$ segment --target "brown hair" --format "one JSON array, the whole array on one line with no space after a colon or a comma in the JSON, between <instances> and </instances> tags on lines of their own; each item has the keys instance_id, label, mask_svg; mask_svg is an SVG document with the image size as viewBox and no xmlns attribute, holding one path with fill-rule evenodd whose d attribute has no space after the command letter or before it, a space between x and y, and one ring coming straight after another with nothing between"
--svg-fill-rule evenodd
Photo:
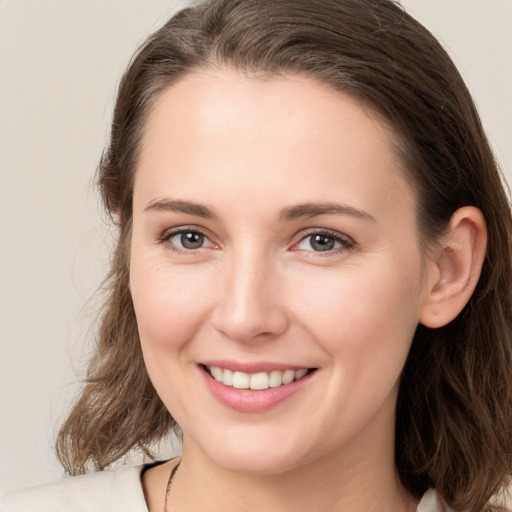
<instances>
[{"instance_id":1,"label":"brown hair","mask_svg":"<svg viewBox=\"0 0 512 512\"><path fill-rule=\"evenodd\" d=\"M436 330L418 326L402 377L397 408L396 462L400 478L410 492L418 496L431 486L456 511L492 510L486 501L503 486L512 468L512 373L511 340L512 318L512 222L509 204L490 148L469 92L452 62L435 38L392 0L215 0L181 11L147 39L134 58L120 84L110 140L99 167L99 183L104 202L119 229L119 238L107 284L109 289L96 348L82 393L60 432L57 445L58 456L69 473L77 474L92 468L103 468L135 447L146 451L176 425L149 382L141 352L133 308L127 285L132 211L132 187L142 129L151 107L161 91L191 71L214 67L229 67L251 75L299 74L311 77L370 106L391 125L403 167L418 194L418 226L424 245L437 240L455 210L464 205L477 206L485 216L488 232L487 255L477 289L462 313L451 324Z\"/></svg>"}]
</instances>

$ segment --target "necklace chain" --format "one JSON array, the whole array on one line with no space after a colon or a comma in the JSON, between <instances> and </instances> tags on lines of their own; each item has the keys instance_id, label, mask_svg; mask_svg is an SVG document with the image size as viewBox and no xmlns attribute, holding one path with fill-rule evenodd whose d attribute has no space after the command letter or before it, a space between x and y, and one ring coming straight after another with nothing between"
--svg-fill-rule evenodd
<instances>
[{"instance_id":1,"label":"necklace chain","mask_svg":"<svg viewBox=\"0 0 512 512\"><path fill-rule=\"evenodd\" d=\"M168 481L166 487L165 497L164 504L164 512L168 512L167 506L168 502L168 497L170 493L172 486L173 479L181 463L181 458L176 465L173 468L170 473ZM419 504L420 503L414 503L414 510L417 511L417 506L418 508Z\"/></svg>"},{"instance_id":2,"label":"necklace chain","mask_svg":"<svg viewBox=\"0 0 512 512\"><path fill-rule=\"evenodd\" d=\"M168 497L170 493L174 476L177 471L179 466L180 466L181 460L174 466L174 467L171 471L169 477L166 488L164 506L164 512L167 512L167 509Z\"/></svg>"}]
</instances>

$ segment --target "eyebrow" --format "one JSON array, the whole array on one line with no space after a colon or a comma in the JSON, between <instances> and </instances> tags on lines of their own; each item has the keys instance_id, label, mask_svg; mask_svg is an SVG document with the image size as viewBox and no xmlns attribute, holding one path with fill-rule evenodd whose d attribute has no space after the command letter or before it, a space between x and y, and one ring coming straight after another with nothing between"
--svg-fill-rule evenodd
<instances>
[{"instance_id":1,"label":"eyebrow","mask_svg":"<svg viewBox=\"0 0 512 512\"><path fill-rule=\"evenodd\" d=\"M288 221L314 217L324 215L346 215L376 222L375 218L368 213L350 206L331 202L325 203L304 203L284 208L279 215L279 219ZM161 199L150 202L143 212L162 211L166 211L183 213L209 219L216 219L218 218L212 209L200 204L189 201L164 199Z\"/></svg>"},{"instance_id":2,"label":"eyebrow","mask_svg":"<svg viewBox=\"0 0 512 512\"><path fill-rule=\"evenodd\" d=\"M206 206L188 201L178 200L161 199L150 202L148 206L144 210L144 212L159 211L179 212L209 219L213 219L217 218L213 211Z\"/></svg>"},{"instance_id":3,"label":"eyebrow","mask_svg":"<svg viewBox=\"0 0 512 512\"><path fill-rule=\"evenodd\" d=\"M292 206L285 208L281 213L279 217L284 220L295 220L305 218L311 218L323 215L347 215L376 222L375 218L365 211L354 208L350 206L341 204L328 202L329 203L305 203Z\"/></svg>"}]
</instances>

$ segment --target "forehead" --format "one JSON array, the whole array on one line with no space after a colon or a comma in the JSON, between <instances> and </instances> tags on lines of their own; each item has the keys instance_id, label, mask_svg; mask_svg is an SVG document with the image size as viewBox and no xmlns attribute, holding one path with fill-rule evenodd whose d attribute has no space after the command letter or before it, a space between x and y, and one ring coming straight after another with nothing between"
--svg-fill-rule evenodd
<instances>
[{"instance_id":1,"label":"forehead","mask_svg":"<svg viewBox=\"0 0 512 512\"><path fill-rule=\"evenodd\" d=\"M203 192L215 193L222 184L234 192L247 193L248 184L254 197L277 190L296 201L325 200L356 199L370 188L374 197L366 197L366 202L373 201L397 188L412 194L404 180L398 159L392 148L393 135L379 116L350 98L317 81L299 76L283 76L267 78L251 78L229 70L191 74L166 89L155 102L145 125L139 162L135 178L135 202L152 200L162 195L174 195L175 189L187 195Z\"/></svg>"},{"instance_id":2,"label":"forehead","mask_svg":"<svg viewBox=\"0 0 512 512\"><path fill-rule=\"evenodd\" d=\"M144 131L144 141L148 141L156 129L172 129L172 125L194 130L196 136L205 133L209 136L221 127L221 122L232 132L238 128L245 128L244 136L268 133L271 127L269 121L275 126L280 122L283 129L297 128L296 136L304 135L304 128L318 128L321 124L323 134L331 130L333 135L340 129L339 121L351 119L354 123L354 133L359 126L364 129L371 126L373 134L380 138L386 150L391 146L387 143L396 138L393 131L377 112L368 105L358 101L317 80L300 75L280 75L248 76L235 70L222 69L198 71L187 75L163 91L152 106ZM350 137L350 132L345 131L343 137ZM241 111L245 111L246 117L240 115ZM309 137L315 133L310 129Z\"/></svg>"}]
</instances>

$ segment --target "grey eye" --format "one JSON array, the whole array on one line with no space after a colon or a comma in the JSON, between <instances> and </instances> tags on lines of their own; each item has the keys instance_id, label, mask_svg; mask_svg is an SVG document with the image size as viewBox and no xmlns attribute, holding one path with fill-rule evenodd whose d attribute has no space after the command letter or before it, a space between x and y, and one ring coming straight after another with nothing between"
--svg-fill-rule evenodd
<instances>
[{"instance_id":1,"label":"grey eye","mask_svg":"<svg viewBox=\"0 0 512 512\"><path fill-rule=\"evenodd\" d=\"M205 237L203 234L196 232L182 232L179 236L181 246L186 249L197 249L203 246Z\"/></svg>"},{"instance_id":2,"label":"grey eye","mask_svg":"<svg viewBox=\"0 0 512 512\"><path fill-rule=\"evenodd\" d=\"M328 251L334 249L336 242L335 238L331 236L319 234L309 236L309 243L312 249L316 251Z\"/></svg>"},{"instance_id":3,"label":"grey eye","mask_svg":"<svg viewBox=\"0 0 512 512\"><path fill-rule=\"evenodd\" d=\"M322 232L315 233L312 233L306 236L297 244L296 248L300 250L312 252L331 252L336 253L336 251L343 249L348 249L353 246L352 242L341 235L337 236L338 235Z\"/></svg>"},{"instance_id":4,"label":"grey eye","mask_svg":"<svg viewBox=\"0 0 512 512\"><path fill-rule=\"evenodd\" d=\"M213 245L209 241L207 237L201 233L197 231L187 230L189 231L180 231L176 232L167 239L175 247L187 250L193 250L202 248L206 246Z\"/></svg>"}]
</instances>

